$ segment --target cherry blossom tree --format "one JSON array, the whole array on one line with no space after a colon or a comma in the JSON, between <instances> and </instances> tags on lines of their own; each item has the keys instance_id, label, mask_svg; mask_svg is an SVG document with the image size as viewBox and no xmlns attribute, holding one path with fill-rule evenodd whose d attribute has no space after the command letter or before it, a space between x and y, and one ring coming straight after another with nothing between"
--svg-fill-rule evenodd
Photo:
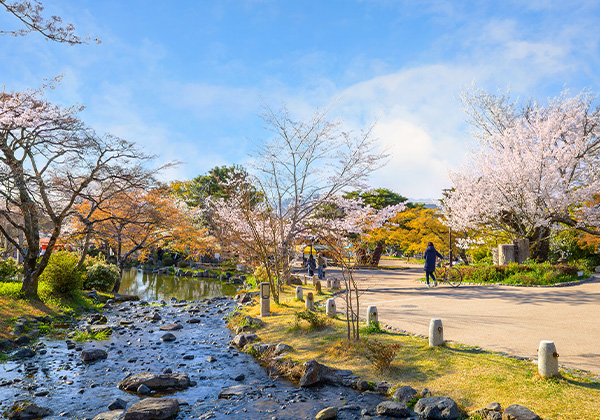
<instances>
[{"instance_id":1,"label":"cherry blossom tree","mask_svg":"<svg viewBox=\"0 0 600 420\"><path fill-rule=\"evenodd\" d=\"M73 45L86 43L92 40L100 44L100 39L94 39L86 35L83 39L76 34L74 26L70 23L64 24L61 17L57 16L52 16L47 19L43 17L44 5L38 0L16 0L12 1L6 0L0 0L0 4L10 13L16 17L25 27L17 30L0 31L0 34L6 34L14 36L24 36L32 32L38 32L48 40Z\"/></svg>"},{"instance_id":2,"label":"cherry blossom tree","mask_svg":"<svg viewBox=\"0 0 600 420\"><path fill-rule=\"evenodd\" d=\"M357 250L371 240L370 236L374 232L390 227L389 221L406 208L404 204L400 203L377 208L368 204L361 198L346 198L342 196L333 196L326 202L306 220L306 224L311 234L326 244L333 255L335 261L340 265L346 292L344 296L346 313L348 339L359 339L360 286L354 274L355 262L352 258L348 258L348 249Z\"/></svg>"},{"instance_id":3,"label":"cherry blossom tree","mask_svg":"<svg viewBox=\"0 0 600 420\"><path fill-rule=\"evenodd\" d=\"M358 132L344 130L342 121L329 119L326 111L317 111L310 117L304 120L295 120L285 106L277 112L265 105L262 117L273 136L258 143L254 155L253 169L255 175L252 182L261 194L265 204L274 214L272 224L276 229L278 248L280 253L282 271L277 273L280 281L288 281L290 273L290 260L295 239L305 231L306 227L304 222L324 203L344 191L355 189L363 190L368 176L386 162L387 155L378 149L378 142L372 135L372 126L365 130Z\"/></svg>"},{"instance_id":4,"label":"cherry blossom tree","mask_svg":"<svg viewBox=\"0 0 600 420\"><path fill-rule=\"evenodd\" d=\"M86 126L77 116L82 107L65 108L51 103L42 97L42 91L23 93L1 93L0 98L0 217L7 223L0 223L0 231L24 258L23 282L22 291L26 297L37 297L38 277L46 267L54 246L60 235L64 223L72 214L74 205L89 186L122 168L131 166L144 155L130 142L111 136L99 136ZM48 250L40 257L40 234L43 227L49 237ZM18 241L5 226L9 226L22 234L25 243Z\"/></svg>"},{"instance_id":5,"label":"cherry blossom tree","mask_svg":"<svg viewBox=\"0 0 600 420\"><path fill-rule=\"evenodd\" d=\"M468 163L464 169L451 174L453 188L444 201L446 215L453 228L481 227L517 238L528 238L532 244L531 256L544 261L547 257L551 225L559 223L596 235L600 234L600 206L593 199L600 189L600 108L594 105L595 97L588 89L571 98L566 92L544 105L531 101L522 107L506 94L493 95L473 87L464 94L463 100L473 128L473 136L479 143L468 157Z\"/></svg>"}]
</instances>

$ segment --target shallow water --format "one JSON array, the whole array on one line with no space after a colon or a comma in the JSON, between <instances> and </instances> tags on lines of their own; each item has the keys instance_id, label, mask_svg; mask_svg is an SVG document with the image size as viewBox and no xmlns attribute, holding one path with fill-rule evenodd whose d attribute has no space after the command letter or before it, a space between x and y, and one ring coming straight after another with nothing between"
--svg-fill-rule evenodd
<instances>
[{"instance_id":1,"label":"shallow water","mask_svg":"<svg viewBox=\"0 0 600 420\"><path fill-rule=\"evenodd\" d=\"M204 278L179 277L172 274L168 275L147 273L133 268L123 273L122 281L119 293L139 296L143 300L152 301L167 300L173 297L190 301L223 296L232 296L236 294L237 287L233 285L222 283L214 279Z\"/></svg>"},{"instance_id":2,"label":"shallow water","mask_svg":"<svg viewBox=\"0 0 600 420\"><path fill-rule=\"evenodd\" d=\"M28 400L53 410L53 415L47 419L91 419L98 414L109 410L107 406L117 398L127 400L128 406L140 400L139 396L119 390L116 384L128 375L142 372L161 373L168 367L175 373L186 373L197 385L167 396L186 402L177 419L217 418L222 419L290 419L313 418L317 412L326 407L346 405L349 409L340 413L338 419L361 418L360 411L364 407L373 409L384 397L368 393L362 394L348 388L330 387L303 389L287 381L270 378L265 371L253 358L230 345L232 335L225 325L225 315L236 307L229 299L218 298L211 301L142 306L138 303L123 303L105 313L115 330L109 340L84 343L81 348L101 348L108 352L108 359L86 364L81 361L81 349L68 350L65 340L41 340L46 353L40 352L31 359L8 362L0 366L0 381L18 382L0 386L0 414L18 400ZM218 394L223 388L242 384L251 387L244 397L231 400L218 399ZM184 328L172 333L178 338L172 342L162 342L161 337L166 333L158 328L167 323L180 323ZM149 322L145 317L156 312L162 319L157 322ZM118 325L124 321L132 325ZM192 318L199 323L188 323ZM209 356L217 360L208 361Z\"/></svg>"}]
</instances>

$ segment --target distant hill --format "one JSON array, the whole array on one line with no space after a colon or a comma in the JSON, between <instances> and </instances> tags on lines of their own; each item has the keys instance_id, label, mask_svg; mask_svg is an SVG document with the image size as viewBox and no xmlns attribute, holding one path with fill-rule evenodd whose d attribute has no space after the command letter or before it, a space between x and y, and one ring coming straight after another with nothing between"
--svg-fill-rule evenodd
<instances>
[{"instance_id":1,"label":"distant hill","mask_svg":"<svg viewBox=\"0 0 600 420\"><path fill-rule=\"evenodd\" d=\"M422 198L416 199L412 198L408 198L407 202L411 202L417 204L424 204L424 207L428 209L434 209L439 208L439 199L427 198Z\"/></svg>"}]
</instances>

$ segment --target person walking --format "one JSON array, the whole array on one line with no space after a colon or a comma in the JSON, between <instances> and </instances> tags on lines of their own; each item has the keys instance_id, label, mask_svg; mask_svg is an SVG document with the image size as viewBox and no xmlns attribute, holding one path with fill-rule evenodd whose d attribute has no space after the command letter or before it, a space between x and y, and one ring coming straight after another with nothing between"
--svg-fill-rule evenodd
<instances>
[{"instance_id":1,"label":"person walking","mask_svg":"<svg viewBox=\"0 0 600 420\"><path fill-rule=\"evenodd\" d=\"M317 262L318 278L320 280L324 278L324 274L325 260L322 255L323 254L318 254Z\"/></svg>"},{"instance_id":2,"label":"person walking","mask_svg":"<svg viewBox=\"0 0 600 420\"><path fill-rule=\"evenodd\" d=\"M312 254L311 254L308 259L307 264L308 270L308 274L309 276L313 276L316 268L316 263L314 258Z\"/></svg>"},{"instance_id":3,"label":"person walking","mask_svg":"<svg viewBox=\"0 0 600 420\"><path fill-rule=\"evenodd\" d=\"M424 254L425 263L424 268L426 275L427 286L429 289L430 285L429 279L431 277L434 283L434 287L437 286L437 282L434 273L436 266L436 258L444 259L442 255L436 250L432 242L429 242L426 250Z\"/></svg>"}]
</instances>

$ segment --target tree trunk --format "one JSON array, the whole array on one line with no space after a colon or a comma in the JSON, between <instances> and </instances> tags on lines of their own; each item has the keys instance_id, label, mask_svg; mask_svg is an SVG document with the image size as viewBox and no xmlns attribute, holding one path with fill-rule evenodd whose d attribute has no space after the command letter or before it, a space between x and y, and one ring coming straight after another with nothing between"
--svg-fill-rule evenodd
<instances>
[{"instance_id":1,"label":"tree trunk","mask_svg":"<svg viewBox=\"0 0 600 420\"><path fill-rule=\"evenodd\" d=\"M544 262L548 260L550 248L550 228L542 226L535 228L533 234L528 237L530 244L530 258L538 262Z\"/></svg>"},{"instance_id":2,"label":"tree trunk","mask_svg":"<svg viewBox=\"0 0 600 420\"><path fill-rule=\"evenodd\" d=\"M370 264L373 266L378 266L385 247L385 241L381 241L377 242L377 243L370 259Z\"/></svg>"}]
</instances>

